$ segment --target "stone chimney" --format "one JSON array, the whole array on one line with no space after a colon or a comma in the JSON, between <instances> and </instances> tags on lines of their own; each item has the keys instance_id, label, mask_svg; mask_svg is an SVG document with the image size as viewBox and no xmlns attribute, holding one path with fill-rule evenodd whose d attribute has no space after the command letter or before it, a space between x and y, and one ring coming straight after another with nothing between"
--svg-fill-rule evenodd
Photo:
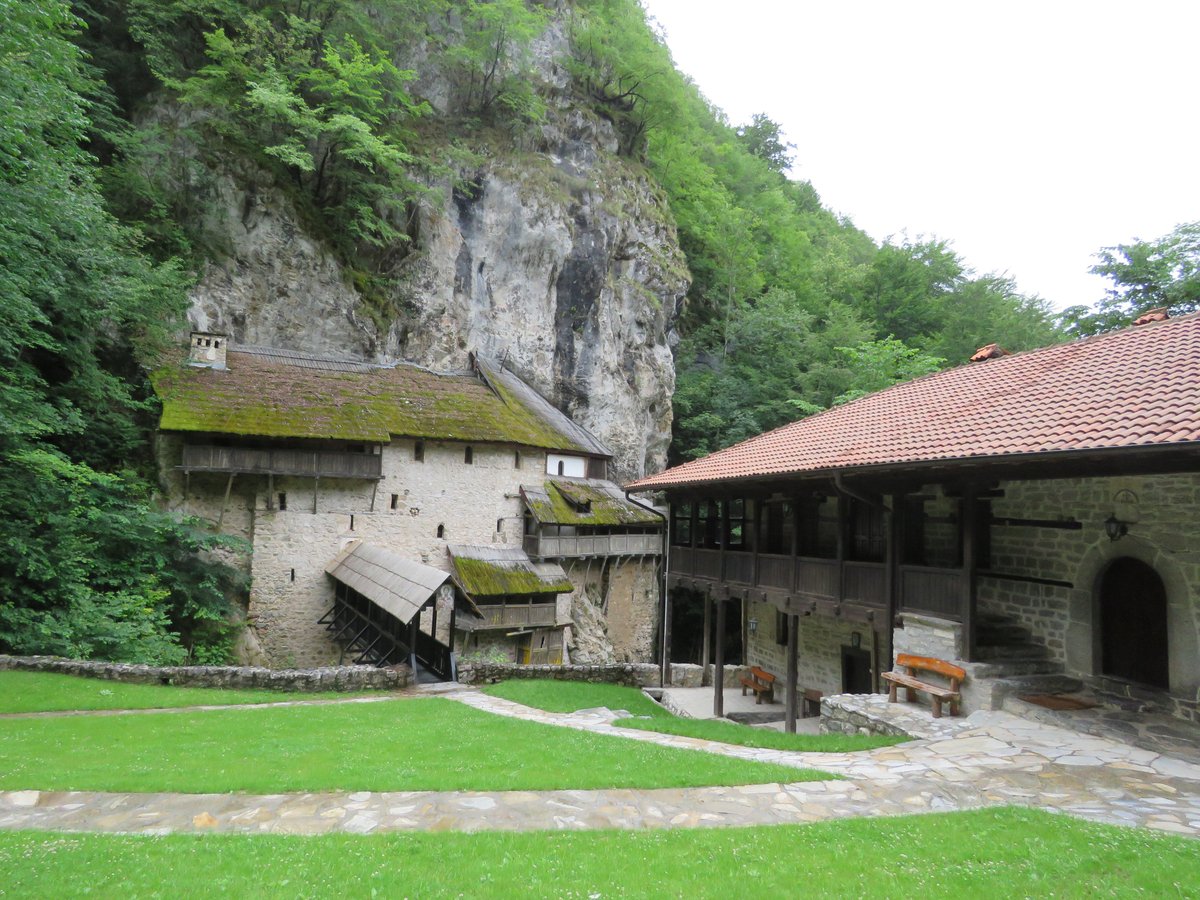
<instances>
[{"instance_id":1,"label":"stone chimney","mask_svg":"<svg viewBox=\"0 0 1200 900\"><path fill-rule=\"evenodd\" d=\"M1149 324L1153 322L1164 321L1169 318L1168 308L1162 307L1149 310L1134 320L1133 325L1138 326Z\"/></svg>"},{"instance_id":2,"label":"stone chimney","mask_svg":"<svg viewBox=\"0 0 1200 900\"><path fill-rule=\"evenodd\" d=\"M193 366L217 369L225 369L228 338L227 334L195 331L190 335L189 364Z\"/></svg>"},{"instance_id":3,"label":"stone chimney","mask_svg":"<svg viewBox=\"0 0 1200 900\"><path fill-rule=\"evenodd\" d=\"M992 343L978 349L970 358L970 362L976 362L1003 357L1010 354L996 343Z\"/></svg>"}]
</instances>

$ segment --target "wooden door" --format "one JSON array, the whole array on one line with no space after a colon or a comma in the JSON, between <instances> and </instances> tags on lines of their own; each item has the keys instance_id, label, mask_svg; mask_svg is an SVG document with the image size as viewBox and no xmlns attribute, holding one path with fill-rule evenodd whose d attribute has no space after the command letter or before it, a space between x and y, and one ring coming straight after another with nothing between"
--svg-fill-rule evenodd
<instances>
[{"instance_id":1,"label":"wooden door","mask_svg":"<svg viewBox=\"0 0 1200 900\"><path fill-rule=\"evenodd\" d=\"M1102 577L1099 593L1102 674L1165 689L1169 687L1167 609L1166 591L1160 577L1150 565L1132 558L1120 558L1113 562Z\"/></svg>"}]
</instances>

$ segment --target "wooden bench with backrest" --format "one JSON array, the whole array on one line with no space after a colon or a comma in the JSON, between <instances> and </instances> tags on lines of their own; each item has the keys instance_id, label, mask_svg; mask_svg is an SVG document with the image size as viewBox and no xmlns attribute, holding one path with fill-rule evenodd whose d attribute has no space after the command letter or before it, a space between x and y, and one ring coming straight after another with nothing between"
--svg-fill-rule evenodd
<instances>
[{"instance_id":1,"label":"wooden bench with backrest","mask_svg":"<svg viewBox=\"0 0 1200 900\"><path fill-rule=\"evenodd\" d=\"M889 702L897 702L897 687L905 687L908 702L915 701L915 691L923 691L931 696L933 707L933 718L942 717L942 701L949 701L951 716L959 715L960 692L959 688L966 675L966 670L940 659L903 654L899 654L896 661L897 667L907 668L907 672L882 672L882 678L889 682ZM948 679L949 685L935 684L919 679L918 673L934 673Z\"/></svg>"},{"instance_id":2,"label":"wooden bench with backrest","mask_svg":"<svg viewBox=\"0 0 1200 900\"><path fill-rule=\"evenodd\" d=\"M775 676L756 666L752 666L748 675L741 677L742 689L742 695L745 696L747 688L754 691L756 704L761 704L765 696L768 703L774 702L774 686Z\"/></svg>"}]
</instances>

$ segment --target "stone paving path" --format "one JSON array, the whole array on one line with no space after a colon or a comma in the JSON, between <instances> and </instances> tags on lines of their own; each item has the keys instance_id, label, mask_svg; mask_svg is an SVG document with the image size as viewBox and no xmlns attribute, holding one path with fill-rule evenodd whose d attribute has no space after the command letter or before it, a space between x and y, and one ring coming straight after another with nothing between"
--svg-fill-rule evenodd
<instances>
[{"instance_id":1,"label":"stone paving path","mask_svg":"<svg viewBox=\"0 0 1200 900\"><path fill-rule=\"evenodd\" d=\"M880 816L1017 804L1065 812L1090 819L1200 836L1200 765L999 712L980 712L950 723L940 719L934 737L862 753L802 753L731 746L690 738L617 728L608 709L562 714L534 710L465 687L429 691L491 713L658 744L838 773L848 780L690 789L515 792L423 792L250 795L127 794L88 792L0 792L0 827L156 833L196 831L303 833L413 831L695 827L810 822L852 816Z\"/></svg>"}]
</instances>

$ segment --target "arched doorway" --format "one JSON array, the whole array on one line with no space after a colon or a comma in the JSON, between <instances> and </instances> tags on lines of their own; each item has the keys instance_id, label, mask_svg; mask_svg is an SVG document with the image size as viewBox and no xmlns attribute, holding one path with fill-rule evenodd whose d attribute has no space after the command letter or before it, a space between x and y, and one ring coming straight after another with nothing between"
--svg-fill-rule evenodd
<instances>
[{"instance_id":1,"label":"arched doorway","mask_svg":"<svg viewBox=\"0 0 1200 900\"><path fill-rule=\"evenodd\" d=\"M1130 557L1122 557L1115 560L1103 574L1099 587L1099 612L1101 635L1101 673L1165 689L1169 688L1167 606L1166 592L1162 579L1150 565Z\"/></svg>"}]
</instances>

